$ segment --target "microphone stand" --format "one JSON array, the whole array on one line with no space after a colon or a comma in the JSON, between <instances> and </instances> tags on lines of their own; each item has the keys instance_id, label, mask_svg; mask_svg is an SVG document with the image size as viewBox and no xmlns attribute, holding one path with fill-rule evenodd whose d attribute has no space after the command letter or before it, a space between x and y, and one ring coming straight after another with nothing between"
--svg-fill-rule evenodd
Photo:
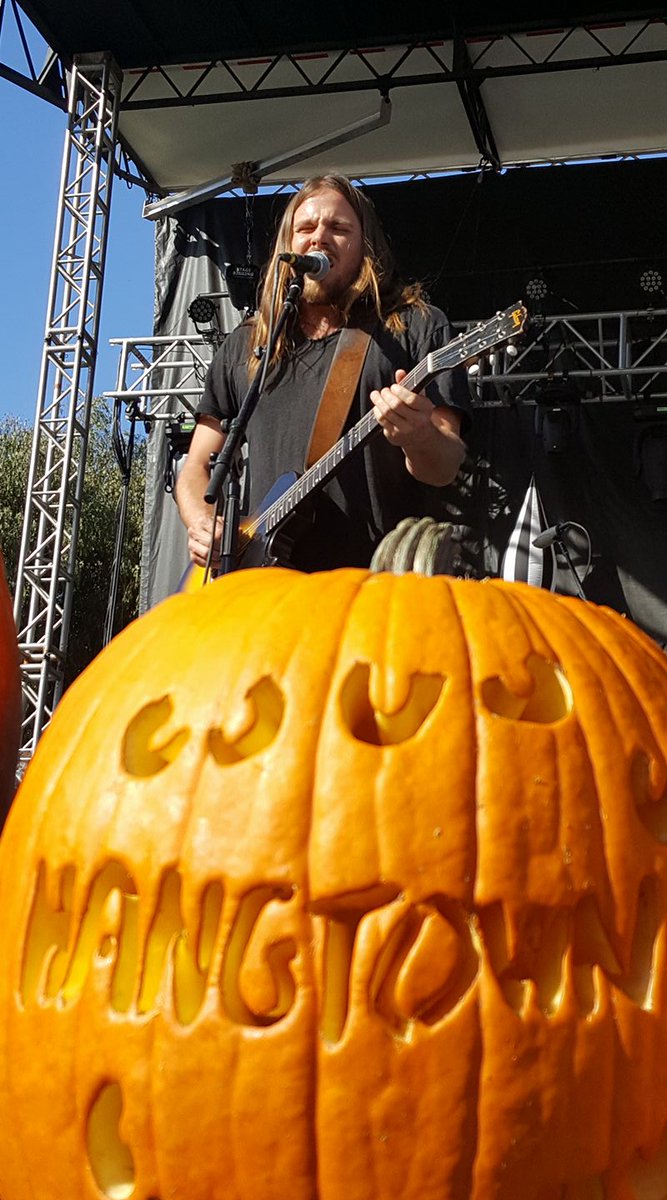
<instances>
[{"instance_id":1,"label":"microphone stand","mask_svg":"<svg viewBox=\"0 0 667 1200\"><path fill-rule=\"evenodd\" d=\"M230 573L237 564L237 554L240 511L241 443L249 421L259 400L267 369L267 365L271 360L277 340L288 319L298 311L298 305L304 286L304 272L295 267L296 273L290 283L273 331L267 346L259 348L258 353L263 365L254 375L238 413L230 422L223 446L213 466L204 498L207 504L215 505L214 522L217 515L223 487L226 483L223 511L223 534L219 575ZM208 576L213 546L212 540L206 571Z\"/></svg>"},{"instance_id":2,"label":"microphone stand","mask_svg":"<svg viewBox=\"0 0 667 1200\"><path fill-rule=\"evenodd\" d=\"M566 560L567 565L574 580L576 592L579 598L585 600L587 599L580 579L571 556L564 537L565 530L569 527L569 523L556 525L556 530L553 543Z\"/></svg>"}]
</instances>

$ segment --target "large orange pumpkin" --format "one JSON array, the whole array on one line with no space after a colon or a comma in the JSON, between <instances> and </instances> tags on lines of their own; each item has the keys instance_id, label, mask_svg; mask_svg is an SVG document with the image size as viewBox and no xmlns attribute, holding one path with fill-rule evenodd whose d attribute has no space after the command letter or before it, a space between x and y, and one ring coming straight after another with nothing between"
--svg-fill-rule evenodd
<instances>
[{"instance_id":1,"label":"large orange pumpkin","mask_svg":"<svg viewBox=\"0 0 667 1200\"><path fill-rule=\"evenodd\" d=\"M665 957L667 890L667 666L658 648L615 613L520 585L344 571L312 576L266 570L244 572L163 604L118 637L63 698L22 785L0 845L0 1194L4 1200L657 1200L667 1195L667 979Z\"/></svg>"},{"instance_id":2,"label":"large orange pumpkin","mask_svg":"<svg viewBox=\"0 0 667 1200\"><path fill-rule=\"evenodd\" d=\"M21 695L17 638L12 606L7 586L3 560L0 554L0 829L4 821L14 793L16 781L16 771L21 729Z\"/></svg>"}]
</instances>

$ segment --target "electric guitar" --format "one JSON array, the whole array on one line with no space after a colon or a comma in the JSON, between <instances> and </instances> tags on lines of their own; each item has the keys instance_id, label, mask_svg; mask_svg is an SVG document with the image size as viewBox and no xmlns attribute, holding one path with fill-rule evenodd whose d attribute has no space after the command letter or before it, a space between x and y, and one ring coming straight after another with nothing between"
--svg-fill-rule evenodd
<instances>
[{"instance_id":1,"label":"electric guitar","mask_svg":"<svg viewBox=\"0 0 667 1200\"><path fill-rule=\"evenodd\" d=\"M382 429L372 409L336 442L333 447L301 476L291 473L281 476L271 489L256 512L241 522L237 545L237 569L262 566L289 565L291 552L298 539L298 509L303 509L305 502L333 476L347 456L362 447ZM469 331L458 335L444 347L428 354L401 382L404 387L415 392L425 387L437 375L456 366L471 363L517 336L524 330L528 317L527 309L520 302ZM203 584L205 573L203 567L191 566L186 572L178 590L192 592Z\"/></svg>"}]
</instances>

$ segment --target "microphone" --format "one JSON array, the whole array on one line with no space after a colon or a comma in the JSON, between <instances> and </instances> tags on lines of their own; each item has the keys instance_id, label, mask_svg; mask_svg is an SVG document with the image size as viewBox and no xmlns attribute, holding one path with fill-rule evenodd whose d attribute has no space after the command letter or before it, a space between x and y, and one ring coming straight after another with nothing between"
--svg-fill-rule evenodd
<instances>
[{"instance_id":1,"label":"microphone","mask_svg":"<svg viewBox=\"0 0 667 1200\"><path fill-rule=\"evenodd\" d=\"M560 536L562 532L570 526L572 522L564 522L548 528L532 540L533 546L540 549L547 548L553 544Z\"/></svg>"},{"instance_id":2,"label":"microphone","mask_svg":"<svg viewBox=\"0 0 667 1200\"><path fill-rule=\"evenodd\" d=\"M288 263L296 272L307 275L316 280L324 277L330 269L331 265L326 255L320 251L314 251L310 254L302 255L290 252L283 253L278 256L278 261Z\"/></svg>"}]
</instances>

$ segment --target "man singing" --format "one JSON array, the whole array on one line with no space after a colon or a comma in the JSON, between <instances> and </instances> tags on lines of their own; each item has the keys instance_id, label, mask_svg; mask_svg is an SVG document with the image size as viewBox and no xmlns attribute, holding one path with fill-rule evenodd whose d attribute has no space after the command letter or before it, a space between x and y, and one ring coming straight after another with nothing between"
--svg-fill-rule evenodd
<instances>
[{"instance_id":1,"label":"man singing","mask_svg":"<svg viewBox=\"0 0 667 1200\"><path fill-rule=\"evenodd\" d=\"M193 563L205 565L211 539L215 535L214 566L219 559L221 520L214 532L211 506L204 501L212 456L225 444L221 423L236 416L254 372L261 368L256 349L266 345L272 304L280 311L293 269L278 258L286 252L325 255L330 267L321 279L307 277L295 319L284 328L270 363L266 383L247 429L251 513L262 508L263 497L285 472L302 473L323 390L343 329L363 328L371 335L345 428L352 427L372 408L383 433L344 460L332 479L308 501L311 521L295 546L288 565L305 570L368 565L375 545L405 516L424 516L428 510L428 485L439 487L453 482L466 451L460 434L470 406L464 370L443 373L418 394L401 385L409 370L433 350L443 348L454 336L444 312L426 303L420 285L402 283L371 201L342 175L330 174L310 179L286 206L266 273L258 314L228 335L209 368L190 451L177 483L177 504L188 533L188 550ZM273 292L275 264L280 263L278 296Z\"/></svg>"}]
</instances>

